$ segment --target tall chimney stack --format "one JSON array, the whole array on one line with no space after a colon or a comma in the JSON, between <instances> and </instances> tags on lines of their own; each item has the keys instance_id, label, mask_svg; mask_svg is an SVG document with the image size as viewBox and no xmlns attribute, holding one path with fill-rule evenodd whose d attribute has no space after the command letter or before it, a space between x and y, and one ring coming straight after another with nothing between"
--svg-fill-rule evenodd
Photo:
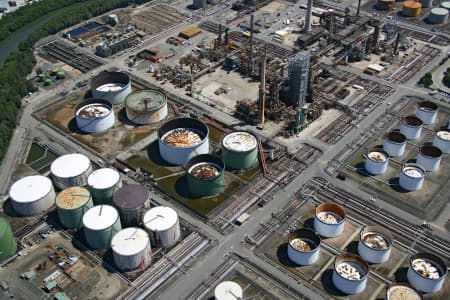
<instances>
[{"instance_id":1,"label":"tall chimney stack","mask_svg":"<svg viewBox=\"0 0 450 300\"><path fill-rule=\"evenodd\" d=\"M264 124L265 120L265 100L266 80L266 61L267 43L264 50L264 54L261 61L260 80L260 86L259 105L260 117L259 119L261 124Z\"/></svg>"},{"instance_id":2,"label":"tall chimney stack","mask_svg":"<svg viewBox=\"0 0 450 300\"><path fill-rule=\"evenodd\" d=\"M254 16L255 15L251 14L250 27L250 45L249 70L249 75L252 76L253 76L254 67L253 60L253 43L254 25Z\"/></svg>"},{"instance_id":3,"label":"tall chimney stack","mask_svg":"<svg viewBox=\"0 0 450 300\"><path fill-rule=\"evenodd\" d=\"M306 31L310 31L311 29L312 12L313 0L308 0L307 5L307 10L305 19L305 23L304 30Z\"/></svg>"},{"instance_id":4,"label":"tall chimney stack","mask_svg":"<svg viewBox=\"0 0 450 300\"><path fill-rule=\"evenodd\" d=\"M357 12L356 16L360 17L359 16L361 3L361 0L358 0Z\"/></svg>"}]
</instances>

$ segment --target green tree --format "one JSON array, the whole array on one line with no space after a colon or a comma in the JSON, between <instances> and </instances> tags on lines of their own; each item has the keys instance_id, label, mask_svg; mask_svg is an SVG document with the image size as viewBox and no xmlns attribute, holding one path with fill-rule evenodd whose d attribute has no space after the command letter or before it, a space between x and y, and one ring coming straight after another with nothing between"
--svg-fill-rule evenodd
<instances>
[{"instance_id":1,"label":"green tree","mask_svg":"<svg viewBox=\"0 0 450 300\"><path fill-rule=\"evenodd\" d=\"M421 84L428 88L429 87L432 85L433 85L432 75L431 73L427 73L420 79L419 84Z\"/></svg>"}]
</instances>

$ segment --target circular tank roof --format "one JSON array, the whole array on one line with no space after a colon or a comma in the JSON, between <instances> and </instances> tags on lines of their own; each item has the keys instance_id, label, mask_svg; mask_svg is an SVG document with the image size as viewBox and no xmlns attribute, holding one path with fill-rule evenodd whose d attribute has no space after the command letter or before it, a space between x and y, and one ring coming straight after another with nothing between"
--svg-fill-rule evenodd
<instances>
[{"instance_id":1,"label":"circular tank roof","mask_svg":"<svg viewBox=\"0 0 450 300\"><path fill-rule=\"evenodd\" d=\"M149 229L153 231L164 231L169 229L176 224L177 220L178 220L178 216L175 210L169 207L162 206L158 206L151 209L144 215L143 222L145 226Z\"/></svg>"},{"instance_id":2,"label":"circular tank roof","mask_svg":"<svg viewBox=\"0 0 450 300\"><path fill-rule=\"evenodd\" d=\"M88 185L93 188L96 189L106 189L111 187L115 185L120 179L120 175L118 171L114 169L110 168L102 168L97 170L96 170L89 175L88 178Z\"/></svg>"},{"instance_id":3,"label":"circular tank roof","mask_svg":"<svg viewBox=\"0 0 450 300\"><path fill-rule=\"evenodd\" d=\"M90 166L90 162L89 158L84 155L77 153L72 153L74 154L69 154L58 157L51 165L51 170L52 174L58 177L64 178L68 178L78 176L87 170Z\"/></svg>"},{"instance_id":4,"label":"circular tank roof","mask_svg":"<svg viewBox=\"0 0 450 300\"><path fill-rule=\"evenodd\" d=\"M221 300L235 300L242 299L243 295L243 291L240 285L232 281L224 281L217 285L214 292L215 296L216 299Z\"/></svg>"},{"instance_id":5,"label":"circular tank roof","mask_svg":"<svg viewBox=\"0 0 450 300\"><path fill-rule=\"evenodd\" d=\"M448 9L444 8L439 8L439 7L437 8L433 8L430 13L434 15L440 15L444 16L449 14L449 13Z\"/></svg>"},{"instance_id":6,"label":"circular tank roof","mask_svg":"<svg viewBox=\"0 0 450 300\"><path fill-rule=\"evenodd\" d=\"M141 90L132 93L126 97L125 103L127 107L137 111L147 112L156 110L163 106L167 101L166 96L163 92L156 90Z\"/></svg>"},{"instance_id":7,"label":"circular tank roof","mask_svg":"<svg viewBox=\"0 0 450 300\"><path fill-rule=\"evenodd\" d=\"M112 112L112 108L110 104L106 104L101 102L92 102L90 101L84 105L81 105L76 111L76 116L80 118L90 120L94 120L99 118L103 118L108 115Z\"/></svg>"},{"instance_id":8,"label":"circular tank roof","mask_svg":"<svg viewBox=\"0 0 450 300\"><path fill-rule=\"evenodd\" d=\"M113 202L116 207L121 208L128 209L137 208L143 205L148 199L150 194L147 188L144 186L136 184L131 184L129 185L125 185L114 193L113 198Z\"/></svg>"},{"instance_id":9,"label":"circular tank roof","mask_svg":"<svg viewBox=\"0 0 450 300\"><path fill-rule=\"evenodd\" d=\"M33 202L40 199L44 197L51 191L52 187L52 183L50 179L44 176L38 175L33 176L28 176L21 179L15 182L11 187L9 192L10 198L17 202L27 203L28 202Z\"/></svg>"},{"instance_id":10,"label":"circular tank roof","mask_svg":"<svg viewBox=\"0 0 450 300\"><path fill-rule=\"evenodd\" d=\"M116 253L121 254L119 255L129 256L137 254L147 247L149 240L148 234L144 230L139 228L130 227L119 231L113 238L111 242L112 250Z\"/></svg>"},{"instance_id":11,"label":"circular tank roof","mask_svg":"<svg viewBox=\"0 0 450 300\"><path fill-rule=\"evenodd\" d=\"M405 1L403 5L404 7L413 8L421 8L422 6L423 5L419 2L413 1Z\"/></svg>"},{"instance_id":12,"label":"circular tank roof","mask_svg":"<svg viewBox=\"0 0 450 300\"><path fill-rule=\"evenodd\" d=\"M244 152L252 150L257 147L257 140L254 135L251 134L246 132L233 132L231 133L226 135L223 139L223 146L227 149L231 151L240 152Z\"/></svg>"},{"instance_id":13,"label":"circular tank roof","mask_svg":"<svg viewBox=\"0 0 450 300\"><path fill-rule=\"evenodd\" d=\"M61 208L67 210L76 209L85 205L89 201L90 197L90 192L86 189L82 187L70 187L60 192L56 198L56 205Z\"/></svg>"},{"instance_id":14,"label":"circular tank roof","mask_svg":"<svg viewBox=\"0 0 450 300\"><path fill-rule=\"evenodd\" d=\"M83 215L83 226L89 229L94 230L103 230L108 228L112 226L117 220L119 216L117 210L113 207L109 205L99 205L91 208Z\"/></svg>"},{"instance_id":15,"label":"circular tank roof","mask_svg":"<svg viewBox=\"0 0 450 300\"><path fill-rule=\"evenodd\" d=\"M441 7L445 8L446 9L450 10L450 1L446 1L441 3Z\"/></svg>"},{"instance_id":16,"label":"circular tank roof","mask_svg":"<svg viewBox=\"0 0 450 300\"><path fill-rule=\"evenodd\" d=\"M407 284L403 283L397 283L399 284L394 284L389 287L387 291L386 296L387 300L402 300L406 299L415 300L422 300L423 298L421 294L411 286Z\"/></svg>"}]
</instances>

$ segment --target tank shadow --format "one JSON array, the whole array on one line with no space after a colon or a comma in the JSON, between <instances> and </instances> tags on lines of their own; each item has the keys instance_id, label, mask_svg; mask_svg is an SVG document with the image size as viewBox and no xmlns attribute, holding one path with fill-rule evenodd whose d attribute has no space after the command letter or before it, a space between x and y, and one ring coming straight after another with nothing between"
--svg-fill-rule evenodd
<instances>
[{"instance_id":1,"label":"tank shadow","mask_svg":"<svg viewBox=\"0 0 450 300\"><path fill-rule=\"evenodd\" d=\"M137 127L140 125L138 124L137 124L128 119L127 114L126 116L126 111L125 107L121 109L120 110L117 115L118 117L119 122L123 124L124 125L132 126Z\"/></svg>"},{"instance_id":2,"label":"tank shadow","mask_svg":"<svg viewBox=\"0 0 450 300\"><path fill-rule=\"evenodd\" d=\"M354 241L350 242L345 248L346 252L353 254L359 255L358 250L358 243L360 242L356 241Z\"/></svg>"},{"instance_id":3,"label":"tank shadow","mask_svg":"<svg viewBox=\"0 0 450 300\"><path fill-rule=\"evenodd\" d=\"M370 177L370 174L366 171L365 166L365 162L361 162L356 165L355 164L356 172L360 175L366 177Z\"/></svg>"},{"instance_id":4,"label":"tank shadow","mask_svg":"<svg viewBox=\"0 0 450 300\"><path fill-rule=\"evenodd\" d=\"M407 272L408 268L404 267L400 267L394 274L395 281L400 283L401 282L408 282L407 277Z\"/></svg>"},{"instance_id":5,"label":"tank shadow","mask_svg":"<svg viewBox=\"0 0 450 300\"><path fill-rule=\"evenodd\" d=\"M332 295L337 296L345 296L348 294L343 293L336 288L332 280L333 269L328 269L324 271L321 276L321 282L325 290Z\"/></svg>"},{"instance_id":6,"label":"tank shadow","mask_svg":"<svg viewBox=\"0 0 450 300\"><path fill-rule=\"evenodd\" d=\"M315 231L314 224L314 218L307 218L309 219L305 220L304 225L304 227Z\"/></svg>"},{"instance_id":7,"label":"tank shadow","mask_svg":"<svg viewBox=\"0 0 450 300\"><path fill-rule=\"evenodd\" d=\"M115 264L113 258L112 250L110 249L108 249L104 254L102 257L102 262L101 260L102 267L108 271L110 273L119 273L119 272L116 265Z\"/></svg>"},{"instance_id":8,"label":"tank shadow","mask_svg":"<svg viewBox=\"0 0 450 300\"><path fill-rule=\"evenodd\" d=\"M10 217L19 217L21 216L17 214L13 208L11 204L11 200L9 199L5 201L3 205L3 211L5 214L6 215Z\"/></svg>"},{"instance_id":9,"label":"tank shadow","mask_svg":"<svg viewBox=\"0 0 450 300\"><path fill-rule=\"evenodd\" d=\"M148 145L147 150L147 155L150 160L156 164L160 166L167 167L175 167L175 165L169 163L162 158L159 152L159 150L158 141L155 141Z\"/></svg>"},{"instance_id":10,"label":"tank shadow","mask_svg":"<svg viewBox=\"0 0 450 300\"><path fill-rule=\"evenodd\" d=\"M399 184L399 177L390 178L388 182L391 188L392 189L397 192L402 193L406 193L411 192L402 188Z\"/></svg>"},{"instance_id":11,"label":"tank shadow","mask_svg":"<svg viewBox=\"0 0 450 300\"><path fill-rule=\"evenodd\" d=\"M277 249L277 250L276 254L279 262L285 266L293 268L295 267L299 267L301 265L298 265L289 259L287 252L288 244L286 243L282 243Z\"/></svg>"},{"instance_id":12,"label":"tank shadow","mask_svg":"<svg viewBox=\"0 0 450 300\"><path fill-rule=\"evenodd\" d=\"M187 177L188 176L184 175L177 180L175 184L175 191L181 196L185 198L194 199L190 193L188 188L187 181Z\"/></svg>"},{"instance_id":13,"label":"tank shadow","mask_svg":"<svg viewBox=\"0 0 450 300\"><path fill-rule=\"evenodd\" d=\"M77 119L73 118L69 121L68 126L68 128L71 133L73 133L83 135L87 135L90 134L79 129L77 125L76 120Z\"/></svg>"}]
</instances>

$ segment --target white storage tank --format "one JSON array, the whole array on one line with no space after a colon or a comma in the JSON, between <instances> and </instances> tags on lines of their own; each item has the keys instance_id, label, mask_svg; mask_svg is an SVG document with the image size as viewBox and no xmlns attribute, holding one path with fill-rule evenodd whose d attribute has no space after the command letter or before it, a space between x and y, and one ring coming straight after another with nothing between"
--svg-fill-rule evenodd
<instances>
[{"instance_id":1,"label":"white storage tank","mask_svg":"<svg viewBox=\"0 0 450 300\"><path fill-rule=\"evenodd\" d=\"M367 151L365 162L365 168L367 172L373 175L380 175L385 173L387 169L389 161L389 155L387 152L380 148L373 148Z\"/></svg>"},{"instance_id":2,"label":"white storage tank","mask_svg":"<svg viewBox=\"0 0 450 300\"><path fill-rule=\"evenodd\" d=\"M397 131L392 131L388 133L385 136L383 144L383 150L384 150L392 157L399 157L403 155L405 151L406 147L406 142L407 140L405 136L401 133Z\"/></svg>"},{"instance_id":3,"label":"white storage tank","mask_svg":"<svg viewBox=\"0 0 450 300\"><path fill-rule=\"evenodd\" d=\"M126 97L132 92L131 81L130 77L126 74L121 72L101 72L95 77L91 80L91 93L93 98L99 98L104 99L109 101L113 104L119 104L124 102Z\"/></svg>"},{"instance_id":4,"label":"white storage tank","mask_svg":"<svg viewBox=\"0 0 450 300\"><path fill-rule=\"evenodd\" d=\"M121 230L121 227L119 215L116 209L109 205L99 205L91 208L83 215L83 229L86 241L89 246L94 249L107 249L111 246L111 241L114 235Z\"/></svg>"},{"instance_id":5,"label":"white storage tank","mask_svg":"<svg viewBox=\"0 0 450 300\"><path fill-rule=\"evenodd\" d=\"M295 230L289 234L288 241L287 253L290 260L299 265L310 265L314 263L318 260L320 252L320 246L321 240L318 234L311 230L306 228L301 228Z\"/></svg>"},{"instance_id":6,"label":"white storage tank","mask_svg":"<svg viewBox=\"0 0 450 300\"><path fill-rule=\"evenodd\" d=\"M416 191L421 189L423 184L426 172L424 168L418 164L410 163L405 163L402 167L399 179L399 183L401 187L405 190L410 191Z\"/></svg>"},{"instance_id":7,"label":"white storage tank","mask_svg":"<svg viewBox=\"0 0 450 300\"><path fill-rule=\"evenodd\" d=\"M144 269L150 265L152 260L152 253L149 236L142 228L130 227L121 230L114 236L111 242L113 257L116 266L122 271L131 271L139 269Z\"/></svg>"},{"instance_id":8,"label":"white storage tank","mask_svg":"<svg viewBox=\"0 0 450 300\"><path fill-rule=\"evenodd\" d=\"M317 206L315 210L314 221L314 227L317 233L324 237L335 237L339 235L343 232L345 223L346 215L345 211L341 206L334 203L324 203Z\"/></svg>"},{"instance_id":9,"label":"white storage tank","mask_svg":"<svg viewBox=\"0 0 450 300\"><path fill-rule=\"evenodd\" d=\"M425 293L435 293L439 291L442 287L447 276L448 271L446 263L439 257L433 254L429 253L419 253L414 255L410 259L410 264L408 269L407 276L409 283L415 288Z\"/></svg>"},{"instance_id":10,"label":"white storage tank","mask_svg":"<svg viewBox=\"0 0 450 300\"><path fill-rule=\"evenodd\" d=\"M134 226L138 226L142 220L144 214L144 210L149 206L149 200L150 194L148 190L145 186L136 184L128 184L130 185L125 185L114 193L113 200L114 206L118 208L121 220L122 225L125 227Z\"/></svg>"},{"instance_id":11,"label":"white storage tank","mask_svg":"<svg viewBox=\"0 0 450 300\"><path fill-rule=\"evenodd\" d=\"M61 224L66 228L73 229L79 229L82 225L82 220L84 213L88 210L93 207L93 203L92 198L90 192L86 189L82 187L71 187L64 190L59 193L56 198L56 207L58 218Z\"/></svg>"},{"instance_id":12,"label":"white storage tank","mask_svg":"<svg viewBox=\"0 0 450 300\"><path fill-rule=\"evenodd\" d=\"M434 0L420 0L421 5L422 3L422 8L427 8L432 7L433 1Z\"/></svg>"},{"instance_id":13,"label":"white storage tank","mask_svg":"<svg viewBox=\"0 0 450 300\"><path fill-rule=\"evenodd\" d=\"M94 171L89 175L88 180L88 186L94 200L94 204L112 204L112 199L115 192L122 186L122 182L120 174L117 170L110 168L102 168Z\"/></svg>"},{"instance_id":14,"label":"white storage tank","mask_svg":"<svg viewBox=\"0 0 450 300\"><path fill-rule=\"evenodd\" d=\"M433 145L439 148L442 152L446 154L450 153L450 130L448 129L444 129L436 132L433 142Z\"/></svg>"},{"instance_id":15,"label":"white storage tank","mask_svg":"<svg viewBox=\"0 0 450 300\"><path fill-rule=\"evenodd\" d=\"M386 292L386 296L385 299L388 300L403 300L407 299L412 300L423 300L422 296L418 291L408 284L402 283L398 283L390 285Z\"/></svg>"},{"instance_id":16,"label":"white storage tank","mask_svg":"<svg viewBox=\"0 0 450 300\"><path fill-rule=\"evenodd\" d=\"M426 171L431 172L432 172L436 171L439 167L441 161L442 155L442 151L437 147L425 144L420 147L419 153L417 159L417 164L418 164L423 167Z\"/></svg>"},{"instance_id":17,"label":"white storage tank","mask_svg":"<svg viewBox=\"0 0 450 300\"><path fill-rule=\"evenodd\" d=\"M429 23L434 24L443 24L447 23L449 14L449 10L445 8L441 8L437 7L439 8L432 8L430 12L427 19Z\"/></svg>"},{"instance_id":18,"label":"white storage tank","mask_svg":"<svg viewBox=\"0 0 450 300\"><path fill-rule=\"evenodd\" d=\"M187 163L189 159L201 154L209 154L209 129L204 123L198 120L190 118L177 118L167 122L158 129L159 147L159 151L162 158L166 161L174 165L183 165Z\"/></svg>"},{"instance_id":19,"label":"white storage tank","mask_svg":"<svg viewBox=\"0 0 450 300\"><path fill-rule=\"evenodd\" d=\"M51 180L44 176L37 175L33 176L27 176L17 181L10 187L9 194L12 207L18 215L25 216L30 216L39 214L44 212L51 208L55 202L55 192Z\"/></svg>"},{"instance_id":20,"label":"white storage tank","mask_svg":"<svg viewBox=\"0 0 450 300\"><path fill-rule=\"evenodd\" d=\"M342 292L346 294L356 294L360 293L365 289L369 272L369 268L367 263L357 255L349 254L342 254L335 259L334 267L333 271L332 280L336 288Z\"/></svg>"},{"instance_id":21,"label":"white storage tank","mask_svg":"<svg viewBox=\"0 0 450 300\"><path fill-rule=\"evenodd\" d=\"M131 121L137 124L152 124L160 122L166 118L168 114L167 99L166 95L162 92L158 90L152 89L150 90L144 90L136 91L128 95L125 101L126 110L127 118Z\"/></svg>"},{"instance_id":22,"label":"white storage tank","mask_svg":"<svg viewBox=\"0 0 450 300\"><path fill-rule=\"evenodd\" d=\"M89 175L92 171L92 167L89 158L82 154L76 153L71 154L67 154L59 157L51 163L51 172L56 186L61 189L65 189L72 186L85 186L87 183L87 179Z\"/></svg>"},{"instance_id":23,"label":"white storage tank","mask_svg":"<svg viewBox=\"0 0 450 300\"><path fill-rule=\"evenodd\" d=\"M79 104L75 107L75 118L78 129L84 132L91 133L97 133L106 131L114 126L115 122L115 117L112 104L108 101L103 99L89 99Z\"/></svg>"},{"instance_id":24,"label":"white storage tank","mask_svg":"<svg viewBox=\"0 0 450 300\"><path fill-rule=\"evenodd\" d=\"M438 112L438 107L435 103L428 101L419 102L416 110L416 116L420 119L422 120L423 124L431 124L435 122Z\"/></svg>"},{"instance_id":25,"label":"white storage tank","mask_svg":"<svg viewBox=\"0 0 450 300\"><path fill-rule=\"evenodd\" d=\"M242 287L237 283L232 281L224 281L217 285L214 291L215 300L239 300L244 299Z\"/></svg>"},{"instance_id":26,"label":"white storage tank","mask_svg":"<svg viewBox=\"0 0 450 300\"><path fill-rule=\"evenodd\" d=\"M359 241L358 246L358 253L364 260L368 262L377 264L386 262L389 258L391 253L391 249L394 243L394 239L390 231L382 227L378 226L367 226L360 231Z\"/></svg>"},{"instance_id":27,"label":"white storage tank","mask_svg":"<svg viewBox=\"0 0 450 300\"><path fill-rule=\"evenodd\" d=\"M169 207L162 206L158 206L151 209L145 214L143 219L143 223L145 227L149 232L153 245L161 245L166 248L174 246L180 239L181 233L178 216L175 210Z\"/></svg>"},{"instance_id":28,"label":"white storage tank","mask_svg":"<svg viewBox=\"0 0 450 300\"><path fill-rule=\"evenodd\" d=\"M401 122L400 128L400 132L408 139L410 140L414 140L419 138L421 134L423 126L423 121L416 116L412 115L406 117L404 117Z\"/></svg>"}]
</instances>

